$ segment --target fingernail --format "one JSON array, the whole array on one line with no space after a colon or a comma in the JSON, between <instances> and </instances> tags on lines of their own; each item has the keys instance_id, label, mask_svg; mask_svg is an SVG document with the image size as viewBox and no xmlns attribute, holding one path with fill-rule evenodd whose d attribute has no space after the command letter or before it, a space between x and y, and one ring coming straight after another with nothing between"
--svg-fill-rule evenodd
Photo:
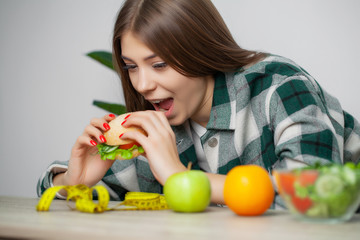
<instances>
[{"instance_id":1,"label":"fingernail","mask_svg":"<svg viewBox=\"0 0 360 240\"><path fill-rule=\"evenodd\" d=\"M104 123L103 125L106 130L109 130L110 128L109 124L108 123Z\"/></svg>"},{"instance_id":2,"label":"fingernail","mask_svg":"<svg viewBox=\"0 0 360 240\"><path fill-rule=\"evenodd\" d=\"M97 144L94 140L91 140L90 143L94 146L98 145Z\"/></svg>"},{"instance_id":3,"label":"fingernail","mask_svg":"<svg viewBox=\"0 0 360 240\"><path fill-rule=\"evenodd\" d=\"M126 118L130 117L131 114L129 114L123 119L128 119Z\"/></svg>"},{"instance_id":4,"label":"fingernail","mask_svg":"<svg viewBox=\"0 0 360 240\"><path fill-rule=\"evenodd\" d=\"M101 136L99 137L101 141L101 142L105 143L106 141L105 137L103 135L99 135Z\"/></svg>"},{"instance_id":5,"label":"fingernail","mask_svg":"<svg viewBox=\"0 0 360 240\"><path fill-rule=\"evenodd\" d=\"M118 137L121 138L122 137L124 133L123 133Z\"/></svg>"},{"instance_id":6,"label":"fingernail","mask_svg":"<svg viewBox=\"0 0 360 240\"><path fill-rule=\"evenodd\" d=\"M124 123L128 120L126 120L122 122L121 125L126 124Z\"/></svg>"},{"instance_id":7,"label":"fingernail","mask_svg":"<svg viewBox=\"0 0 360 240\"><path fill-rule=\"evenodd\" d=\"M116 117L115 116L114 114L109 114L108 116L112 118Z\"/></svg>"}]
</instances>

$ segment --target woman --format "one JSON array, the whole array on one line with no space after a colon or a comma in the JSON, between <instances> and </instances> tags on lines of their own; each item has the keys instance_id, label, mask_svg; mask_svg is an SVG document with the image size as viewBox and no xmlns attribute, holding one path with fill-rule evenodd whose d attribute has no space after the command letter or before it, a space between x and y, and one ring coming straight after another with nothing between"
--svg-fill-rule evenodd
<instances>
[{"instance_id":1,"label":"woman","mask_svg":"<svg viewBox=\"0 0 360 240\"><path fill-rule=\"evenodd\" d=\"M292 168L317 161L328 162L358 162L360 153L360 131L358 122L350 115L343 111L337 100L325 92L307 72L290 60L279 56L242 49L236 44L223 20L210 0L129 0L124 3L115 24L113 42L114 65L121 78L127 109L131 113L123 126L140 126L147 132L147 136L132 132L125 133L121 138L134 139L143 146L147 156L125 161L102 161L96 153L96 143L107 142L102 133L110 128L107 123L115 117L111 114L91 121L74 145L69 162L54 162L39 180L38 195L52 185L69 185L82 183L91 186L100 182L109 188L112 199L122 199L127 191L162 192L162 186L170 175L185 170L188 162L192 162L194 168L206 171L211 183L213 203L223 203L223 185L227 172L236 165L257 164L266 168L269 172L275 168Z\"/></svg>"}]
</instances>

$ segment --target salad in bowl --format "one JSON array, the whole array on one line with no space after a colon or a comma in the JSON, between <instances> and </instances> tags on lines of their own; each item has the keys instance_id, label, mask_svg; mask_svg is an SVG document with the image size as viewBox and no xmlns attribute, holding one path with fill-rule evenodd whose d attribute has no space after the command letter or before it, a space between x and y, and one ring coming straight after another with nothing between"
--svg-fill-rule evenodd
<instances>
[{"instance_id":1,"label":"salad in bowl","mask_svg":"<svg viewBox=\"0 0 360 240\"><path fill-rule=\"evenodd\" d=\"M314 165L290 170L274 170L273 173L278 190L288 209L299 218L303 220L307 220L334 223L350 220L360 205L360 163L356 164L348 162L343 165L334 163L326 165L322 165L318 163Z\"/></svg>"}]
</instances>

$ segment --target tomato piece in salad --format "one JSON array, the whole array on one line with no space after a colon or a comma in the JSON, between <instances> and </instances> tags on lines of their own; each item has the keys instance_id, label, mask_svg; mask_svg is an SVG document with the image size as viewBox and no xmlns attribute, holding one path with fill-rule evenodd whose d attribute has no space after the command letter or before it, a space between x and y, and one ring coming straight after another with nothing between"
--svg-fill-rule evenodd
<instances>
[{"instance_id":1,"label":"tomato piece in salad","mask_svg":"<svg viewBox=\"0 0 360 240\"><path fill-rule=\"evenodd\" d=\"M294 183L296 179L296 177L291 173L282 173L277 177L279 177L279 181L281 186L281 191L283 191L287 194L291 195L291 196L295 195L295 192Z\"/></svg>"},{"instance_id":2,"label":"tomato piece in salad","mask_svg":"<svg viewBox=\"0 0 360 240\"><path fill-rule=\"evenodd\" d=\"M308 197L304 198L300 198L295 196L292 196L291 202L292 201L294 207L301 213L305 213L312 205L312 200Z\"/></svg>"},{"instance_id":3,"label":"tomato piece in salad","mask_svg":"<svg viewBox=\"0 0 360 240\"><path fill-rule=\"evenodd\" d=\"M301 186L306 187L310 185L313 185L317 179L319 175L319 172L315 170L306 170L301 172L298 178L298 181Z\"/></svg>"}]
</instances>

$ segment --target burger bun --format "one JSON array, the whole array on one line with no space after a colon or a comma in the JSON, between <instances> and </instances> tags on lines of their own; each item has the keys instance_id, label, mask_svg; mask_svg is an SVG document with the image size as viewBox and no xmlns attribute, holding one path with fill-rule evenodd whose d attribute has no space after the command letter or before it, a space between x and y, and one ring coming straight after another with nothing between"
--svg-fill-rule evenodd
<instances>
[{"instance_id":1,"label":"burger bun","mask_svg":"<svg viewBox=\"0 0 360 240\"><path fill-rule=\"evenodd\" d=\"M126 128L121 125L125 120L125 117L129 115L129 113L124 114L120 115L111 121L109 123L110 129L104 133L104 136L106 140L106 144L109 145L114 146L128 144L134 142L133 140L127 139L120 139L119 136L124 133L126 132L133 131L137 131L145 135L146 135L145 131L141 128L137 127L128 127ZM135 158L135 150L133 153Z\"/></svg>"}]
</instances>

